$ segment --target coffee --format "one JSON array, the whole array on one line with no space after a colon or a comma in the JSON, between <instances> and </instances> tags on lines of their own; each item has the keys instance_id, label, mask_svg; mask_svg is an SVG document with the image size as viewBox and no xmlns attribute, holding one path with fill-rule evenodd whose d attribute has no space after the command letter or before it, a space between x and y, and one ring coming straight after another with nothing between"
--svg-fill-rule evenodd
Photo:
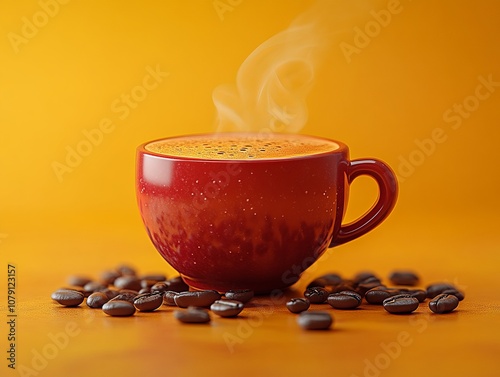
<instances>
[{"instance_id":1,"label":"coffee","mask_svg":"<svg viewBox=\"0 0 500 377\"><path fill-rule=\"evenodd\" d=\"M216 134L212 135L197 135L171 138L149 143L144 147L148 151L159 154L178 157L217 160L241 160L264 159L280 159L314 155L334 151L340 147L337 143L327 140L300 135L291 135L275 134L262 136L251 134Z\"/></svg>"}]
</instances>

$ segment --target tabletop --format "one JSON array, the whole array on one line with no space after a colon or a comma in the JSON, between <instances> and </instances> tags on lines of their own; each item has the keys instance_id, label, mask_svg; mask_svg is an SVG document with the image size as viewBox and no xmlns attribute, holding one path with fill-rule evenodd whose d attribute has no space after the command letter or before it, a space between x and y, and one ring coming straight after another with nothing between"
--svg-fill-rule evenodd
<instances>
[{"instance_id":1,"label":"tabletop","mask_svg":"<svg viewBox=\"0 0 500 377\"><path fill-rule=\"evenodd\" d=\"M194 376L267 375L276 374L298 376L331 373L336 376L469 376L496 376L500 365L497 355L500 344L497 327L500 322L500 302L495 283L498 265L497 236L484 237L480 242L464 237L457 239L460 229L447 229L443 225L438 233L433 226L419 228L419 218L403 224L391 225L390 234L383 227L348 245L328 250L302 277L298 283L285 292L255 297L236 318L222 318L212 314L209 324L181 324L173 315L174 307L164 306L153 312L137 312L133 317L109 317L99 309L90 309L85 303L75 308L62 307L50 299L52 291L67 285L67 277L77 274L97 278L102 271L127 262L141 273L162 272L171 278L177 274L158 255L140 227L105 227L93 229L57 229L7 235L2 241L6 292L9 264L16 282L14 310L9 311L7 295L2 294L1 307L4 354L14 347L14 364L3 357L2 375L41 376L67 376L108 375L117 376L154 375ZM306 331L297 324L297 316L286 309L285 302L292 297L303 297L303 290L314 277L327 272L337 272L347 279L360 271L370 270L386 281L391 270L410 267L420 275L422 287L440 281L451 283L464 292L466 297L452 313L438 315L431 312L426 301L411 315L393 315L376 305L362 304L357 310L336 310L327 304L311 305L310 310L325 310L333 316L335 322L328 331ZM447 223L442 219L436 219L434 225ZM415 231L424 238L411 238ZM8 334L16 336L12 342L8 342Z\"/></svg>"}]
</instances>

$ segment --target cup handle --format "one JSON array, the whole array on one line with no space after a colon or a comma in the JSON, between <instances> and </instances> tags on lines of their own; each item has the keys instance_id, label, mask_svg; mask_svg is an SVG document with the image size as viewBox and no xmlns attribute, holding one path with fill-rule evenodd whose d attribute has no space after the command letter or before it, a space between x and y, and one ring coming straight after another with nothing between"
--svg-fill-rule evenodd
<instances>
[{"instance_id":1,"label":"cup handle","mask_svg":"<svg viewBox=\"0 0 500 377\"><path fill-rule=\"evenodd\" d=\"M370 231L380 224L390 213L394 207L398 194L398 186L396 177L391 168L380 160L372 159L359 159L350 161L347 170L347 179L349 184L357 177L361 175L366 175L372 177L377 182L379 190L379 196L374 205L362 216L358 219L348 224L341 225L338 235L331 242L330 247L337 246L355 239Z\"/></svg>"}]
</instances>

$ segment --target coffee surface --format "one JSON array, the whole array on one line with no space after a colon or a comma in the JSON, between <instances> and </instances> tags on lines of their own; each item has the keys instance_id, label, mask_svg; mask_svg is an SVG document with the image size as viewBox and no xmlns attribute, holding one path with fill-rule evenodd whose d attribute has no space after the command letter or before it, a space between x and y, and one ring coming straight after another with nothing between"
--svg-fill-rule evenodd
<instances>
[{"instance_id":1,"label":"coffee surface","mask_svg":"<svg viewBox=\"0 0 500 377\"><path fill-rule=\"evenodd\" d=\"M145 147L147 151L170 156L216 160L243 160L288 158L306 156L324 153L338 149L339 145L332 141L301 135L294 135L274 134L262 136L250 134L216 134L212 135L197 135L172 138L149 143Z\"/></svg>"}]
</instances>

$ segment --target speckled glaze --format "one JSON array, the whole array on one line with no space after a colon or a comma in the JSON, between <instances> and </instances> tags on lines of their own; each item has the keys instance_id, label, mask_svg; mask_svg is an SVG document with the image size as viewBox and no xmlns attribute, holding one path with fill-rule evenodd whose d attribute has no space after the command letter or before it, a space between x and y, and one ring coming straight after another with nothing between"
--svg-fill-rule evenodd
<instances>
[{"instance_id":1,"label":"speckled glaze","mask_svg":"<svg viewBox=\"0 0 500 377\"><path fill-rule=\"evenodd\" d=\"M309 156L270 160L209 160L165 156L147 151L144 144L137 149L136 188L139 209L148 234L157 250L183 277L190 286L199 289L214 289L222 292L232 289L250 289L262 293L290 286L298 280L301 273L322 255L327 248L355 239L378 225L391 211L396 200L397 188L395 176L385 164L376 160L349 161L348 149L344 144L336 142L340 147L334 151ZM351 180L362 173L372 176L379 184L380 198L368 213L352 224L341 226L347 202L348 187Z\"/></svg>"}]
</instances>

